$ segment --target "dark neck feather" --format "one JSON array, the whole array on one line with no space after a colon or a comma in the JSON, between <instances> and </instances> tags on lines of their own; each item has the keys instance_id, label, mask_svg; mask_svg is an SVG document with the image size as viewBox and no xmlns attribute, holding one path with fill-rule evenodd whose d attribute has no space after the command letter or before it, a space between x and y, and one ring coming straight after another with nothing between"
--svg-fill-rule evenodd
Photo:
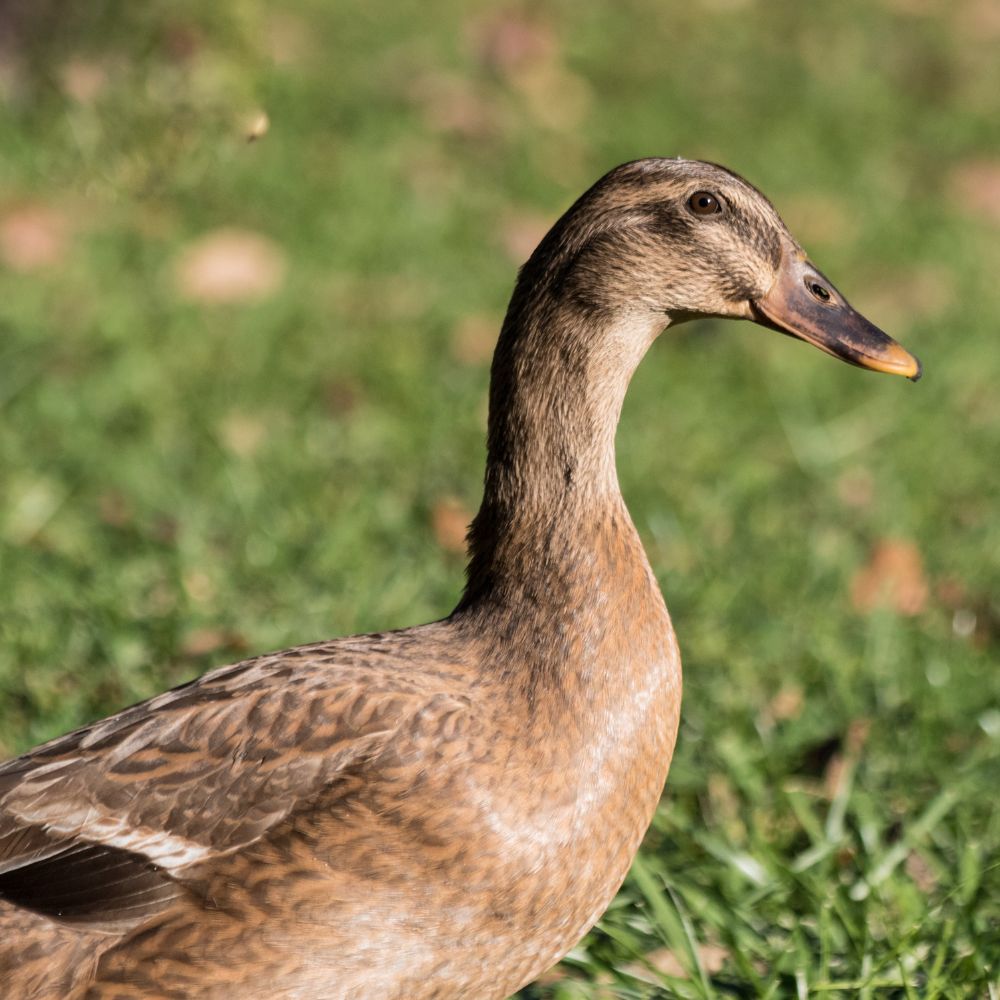
<instances>
[{"instance_id":1,"label":"dark neck feather","mask_svg":"<svg viewBox=\"0 0 1000 1000\"><path fill-rule=\"evenodd\" d=\"M635 535L619 492L614 460L614 437L624 395L635 367L664 321L626 308L609 309L574 294L572 281L566 281L567 255L557 247L554 254L543 245L521 272L499 339L491 372L487 465L483 503L470 529L468 580L459 611L477 604L484 597L507 604L541 600L550 605L564 600L563 587L583 583L600 535L609 531Z\"/></svg>"}]
</instances>

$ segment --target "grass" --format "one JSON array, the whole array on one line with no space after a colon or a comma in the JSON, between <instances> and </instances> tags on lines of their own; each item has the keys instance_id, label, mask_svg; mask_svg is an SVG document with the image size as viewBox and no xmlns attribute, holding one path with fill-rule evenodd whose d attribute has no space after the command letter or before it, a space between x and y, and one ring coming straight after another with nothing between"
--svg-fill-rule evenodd
<instances>
[{"instance_id":1,"label":"grass","mask_svg":"<svg viewBox=\"0 0 1000 1000\"><path fill-rule=\"evenodd\" d=\"M989 5L909 2L664 4L641 0L601 8L546 1L534 14L448 2L382 5L232 0L217 5L92 3L70 13L42 3L5 15L12 38L0 77L0 206L7 262L0 284L0 748L10 754L241 655L328 636L407 624L447 614L460 589L462 562L441 526L442 509L474 510L479 493L489 334L498 325L523 244L608 166L639 155L680 153L725 161L766 190L818 262L858 306L923 358L921 385L863 374L756 327L702 324L667 335L638 372L619 431L619 478L674 616L686 663L685 713L667 792L631 877L597 929L525 997L995 997L1000 989L1000 818L996 806L1000 720L1000 530L995 458L999 451L1000 69ZM178 292L177 263L200 236L234 226L272 240L286 277L275 294L231 305L191 301ZM917 589L907 612L858 598L866 571ZM48 256L24 260L23 214L49 241ZM248 145L240 124L261 107L271 116L268 134Z\"/></svg>"}]
</instances>

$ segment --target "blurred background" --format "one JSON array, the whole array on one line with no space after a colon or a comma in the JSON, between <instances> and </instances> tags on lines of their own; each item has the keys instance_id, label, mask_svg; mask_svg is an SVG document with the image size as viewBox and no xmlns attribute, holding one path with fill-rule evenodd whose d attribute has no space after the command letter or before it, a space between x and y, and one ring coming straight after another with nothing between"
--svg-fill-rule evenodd
<instances>
[{"instance_id":1,"label":"blurred background","mask_svg":"<svg viewBox=\"0 0 1000 1000\"><path fill-rule=\"evenodd\" d=\"M612 165L648 154L717 159L764 189L814 259L858 308L924 360L921 384L863 373L752 325L699 323L665 335L637 374L618 435L621 484L671 609L685 658L685 714L667 793L637 866L610 912L582 945L523 996L555 998L763 996L996 996L1000 943L1000 768L1000 349L1000 7L992 0L854 0L836 5L742 0L502 3L218 0L214 2L7 0L0 5L0 753L15 752L242 655L350 632L399 626L446 615L462 587L462 533L480 498L488 363L516 269L567 204Z\"/></svg>"}]
</instances>

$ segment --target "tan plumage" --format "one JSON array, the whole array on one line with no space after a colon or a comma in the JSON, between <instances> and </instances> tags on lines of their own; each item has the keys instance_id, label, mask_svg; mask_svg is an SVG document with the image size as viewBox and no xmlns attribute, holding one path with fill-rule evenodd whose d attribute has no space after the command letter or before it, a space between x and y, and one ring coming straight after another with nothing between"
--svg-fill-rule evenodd
<instances>
[{"instance_id":1,"label":"tan plumage","mask_svg":"<svg viewBox=\"0 0 1000 1000\"><path fill-rule=\"evenodd\" d=\"M0 765L0 979L6 1000L257 998L421 1000L506 997L565 953L596 921L623 880L660 795L674 745L680 700L680 660L666 609L621 498L614 470L613 436L628 380L650 344L668 324L701 315L750 318L801 337L856 364L917 376L916 361L864 321L812 267L763 195L723 168L680 160L644 160L613 170L566 212L522 270L500 338L492 371L489 451L483 504L471 530L466 594L450 618L425 626L304 646L229 666Z\"/></svg>"}]
</instances>

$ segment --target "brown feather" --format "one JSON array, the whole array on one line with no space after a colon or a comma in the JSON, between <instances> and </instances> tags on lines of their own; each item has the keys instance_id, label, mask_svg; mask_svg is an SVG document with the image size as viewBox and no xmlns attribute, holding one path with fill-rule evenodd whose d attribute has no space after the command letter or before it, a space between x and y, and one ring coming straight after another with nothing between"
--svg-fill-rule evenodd
<instances>
[{"instance_id":1,"label":"brown feather","mask_svg":"<svg viewBox=\"0 0 1000 1000\"><path fill-rule=\"evenodd\" d=\"M696 314L747 316L746 297L771 287L781 250L795 245L769 203L747 183L720 167L677 160L647 160L619 167L591 189L559 220L520 273L493 362L485 498L470 531L468 585L457 610L444 622L306 646L232 665L0 765L0 973L8 1000L279 998L422 1000L505 998L563 955L594 924L621 884L657 804L673 751L680 701L680 660L667 611L619 492L614 467L614 433L629 377L667 323ZM698 226L680 208L691 190L708 186L731 208L727 219Z\"/></svg>"}]
</instances>

